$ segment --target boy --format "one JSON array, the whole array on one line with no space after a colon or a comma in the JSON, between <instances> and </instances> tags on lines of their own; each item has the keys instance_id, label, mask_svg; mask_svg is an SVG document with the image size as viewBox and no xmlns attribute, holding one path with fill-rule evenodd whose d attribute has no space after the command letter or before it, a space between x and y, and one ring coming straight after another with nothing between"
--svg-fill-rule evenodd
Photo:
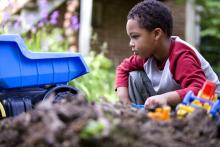
<instances>
[{"instance_id":1,"label":"boy","mask_svg":"<svg viewBox=\"0 0 220 147\"><path fill-rule=\"evenodd\" d=\"M171 36L173 26L171 12L163 3L155 0L146 0L139 3L132 8L128 14L126 27L127 33L130 38L130 42L129 44L134 55L124 60L116 69L116 82L117 94L122 102L128 104L132 103L141 104L145 103L145 108L154 108L155 106L168 105L174 106L181 102L187 92L191 90L196 94L202 87L203 83L207 80L213 81L219 86L219 81L217 76L212 69L209 64L200 54L197 50L178 37Z\"/></svg>"}]
</instances>

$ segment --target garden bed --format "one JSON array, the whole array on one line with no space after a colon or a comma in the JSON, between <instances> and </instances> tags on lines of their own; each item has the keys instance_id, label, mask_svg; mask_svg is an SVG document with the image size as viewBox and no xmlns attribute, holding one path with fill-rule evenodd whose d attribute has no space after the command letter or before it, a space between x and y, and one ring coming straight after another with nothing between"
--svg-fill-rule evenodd
<instances>
[{"instance_id":1,"label":"garden bed","mask_svg":"<svg viewBox=\"0 0 220 147\"><path fill-rule=\"evenodd\" d=\"M0 146L10 147L11 146L40 146L63 147L68 147L72 146L77 147L87 147L91 146L96 147L119 147L128 146L132 147L155 146L167 146L171 147L182 146L220 146L219 129L216 121L209 117L204 110L200 109L189 115L185 119L181 120L173 118L169 121L154 121L147 118L146 111L134 109L120 104L112 104L104 101L100 103L88 103L83 96L78 96L74 97L70 96L61 102L53 105L49 100L41 103L31 112L22 114L16 117L4 119L0 121Z\"/></svg>"}]
</instances>

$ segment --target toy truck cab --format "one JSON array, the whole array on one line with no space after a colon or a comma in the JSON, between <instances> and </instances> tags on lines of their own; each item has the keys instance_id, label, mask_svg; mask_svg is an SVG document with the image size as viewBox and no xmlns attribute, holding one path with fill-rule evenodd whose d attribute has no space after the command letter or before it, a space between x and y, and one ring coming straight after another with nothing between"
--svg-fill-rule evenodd
<instances>
[{"instance_id":1,"label":"toy truck cab","mask_svg":"<svg viewBox=\"0 0 220 147\"><path fill-rule=\"evenodd\" d=\"M28 50L25 45L23 39L18 35L0 35L0 103L0 108L2 116L14 116L26 111L32 110L33 105L42 100L48 98L51 93L57 94L61 92L68 92L73 94L77 94L78 90L74 88L67 85L68 82L76 78L89 72L89 70L84 60L80 54L74 53L45 53L47 52L34 53Z\"/></svg>"}]
</instances>

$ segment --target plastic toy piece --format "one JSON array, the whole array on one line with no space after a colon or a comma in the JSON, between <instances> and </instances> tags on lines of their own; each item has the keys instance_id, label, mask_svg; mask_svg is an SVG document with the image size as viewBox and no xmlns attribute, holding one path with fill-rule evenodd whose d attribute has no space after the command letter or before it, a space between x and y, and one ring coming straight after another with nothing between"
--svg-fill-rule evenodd
<instances>
[{"instance_id":1,"label":"plastic toy piece","mask_svg":"<svg viewBox=\"0 0 220 147\"><path fill-rule=\"evenodd\" d=\"M213 105L210 111L210 113L212 117L216 117L219 116L220 108L220 100L217 100Z\"/></svg>"},{"instance_id":2,"label":"plastic toy piece","mask_svg":"<svg viewBox=\"0 0 220 147\"><path fill-rule=\"evenodd\" d=\"M64 53L40 52L36 53L29 51L26 47L22 38L18 35L0 35L0 56L1 54L0 63L0 88L7 89L14 88L18 88L38 86L49 84L65 84L71 80L85 74L89 72L89 70L84 60L80 54L74 53Z\"/></svg>"},{"instance_id":3,"label":"plastic toy piece","mask_svg":"<svg viewBox=\"0 0 220 147\"><path fill-rule=\"evenodd\" d=\"M192 91L189 91L184 98L183 102L177 106L176 110L177 114L177 116L181 118L185 116L189 113L192 113L195 109L199 107L202 108L206 109L207 113L209 113L212 117L216 117L219 116L220 108L220 100L216 100L216 101L206 99L198 97L195 96Z\"/></svg>"},{"instance_id":4,"label":"plastic toy piece","mask_svg":"<svg viewBox=\"0 0 220 147\"><path fill-rule=\"evenodd\" d=\"M171 108L168 106L167 106L160 108L156 108L155 112L148 112L147 116L152 119L158 121L165 121L170 120L170 116Z\"/></svg>"},{"instance_id":5,"label":"plastic toy piece","mask_svg":"<svg viewBox=\"0 0 220 147\"><path fill-rule=\"evenodd\" d=\"M0 107L1 117L6 117L6 113L4 107L0 101Z\"/></svg>"},{"instance_id":6,"label":"plastic toy piece","mask_svg":"<svg viewBox=\"0 0 220 147\"><path fill-rule=\"evenodd\" d=\"M210 81L207 80L204 84L202 88L199 92L197 96L201 98L213 101L215 96L216 84L214 82Z\"/></svg>"},{"instance_id":7,"label":"plastic toy piece","mask_svg":"<svg viewBox=\"0 0 220 147\"><path fill-rule=\"evenodd\" d=\"M209 112L211 108L211 105L208 103L202 103L198 100L194 100L191 104L192 106L196 108L197 107L201 107L205 109L206 109L207 112Z\"/></svg>"},{"instance_id":8,"label":"plastic toy piece","mask_svg":"<svg viewBox=\"0 0 220 147\"><path fill-rule=\"evenodd\" d=\"M177 107L177 114L178 118L182 118L186 116L188 113L191 113L195 111L195 108L191 107L192 106L188 106L181 104L180 103Z\"/></svg>"},{"instance_id":9,"label":"plastic toy piece","mask_svg":"<svg viewBox=\"0 0 220 147\"><path fill-rule=\"evenodd\" d=\"M186 105L190 105L194 100L197 100L202 103L207 103L211 105L213 104L213 102L209 100L198 97L196 97L192 91L189 91L184 98L182 102L182 104Z\"/></svg>"},{"instance_id":10,"label":"plastic toy piece","mask_svg":"<svg viewBox=\"0 0 220 147\"><path fill-rule=\"evenodd\" d=\"M63 98L67 95L75 95L79 92L77 89L67 85L68 82L89 72L89 69L81 55L77 53L58 53L46 52L36 53L29 51L26 47L22 38L18 35L0 35L0 101L0 105L1 117L6 117L15 116L23 112L31 111L35 104L48 98L54 93L54 102L56 102Z\"/></svg>"},{"instance_id":11,"label":"plastic toy piece","mask_svg":"<svg viewBox=\"0 0 220 147\"><path fill-rule=\"evenodd\" d=\"M161 121L165 121L170 119L170 114L171 108L168 106L166 106L162 108L160 107L155 109L155 112L148 112L147 115L148 117L154 120ZM144 107L144 105L140 104L133 104L135 103L131 104L131 107L138 109L143 109Z\"/></svg>"},{"instance_id":12,"label":"plastic toy piece","mask_svg":"<svg viewBox=\"0 0 220 147\"><path fill-rule=\"evenodd\" d=\"M131 104L131 107L135 108L140 109L144 108L144 105L140 104L133 104L135 103Z\"/></svg>"}]
</instances>

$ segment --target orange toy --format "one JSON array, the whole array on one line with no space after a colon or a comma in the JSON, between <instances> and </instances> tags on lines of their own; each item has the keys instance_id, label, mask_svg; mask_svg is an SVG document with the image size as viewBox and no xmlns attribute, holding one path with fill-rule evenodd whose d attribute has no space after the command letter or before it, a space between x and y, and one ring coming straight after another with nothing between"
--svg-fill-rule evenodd
<instances>
[{"instance_id":1,"label":"orange toy","mask_svg":"<svg viewBox=\"0 0 220 147\"><path fill-rule=\"evenodd\" d=\"M162 108L156 108L155 112L148 112L147 116L152 119L154 120L161 121L161 120L164 121L170 120L170 114L171 108L168 106L166 106Z\"/></svg>"}]
</instances>

